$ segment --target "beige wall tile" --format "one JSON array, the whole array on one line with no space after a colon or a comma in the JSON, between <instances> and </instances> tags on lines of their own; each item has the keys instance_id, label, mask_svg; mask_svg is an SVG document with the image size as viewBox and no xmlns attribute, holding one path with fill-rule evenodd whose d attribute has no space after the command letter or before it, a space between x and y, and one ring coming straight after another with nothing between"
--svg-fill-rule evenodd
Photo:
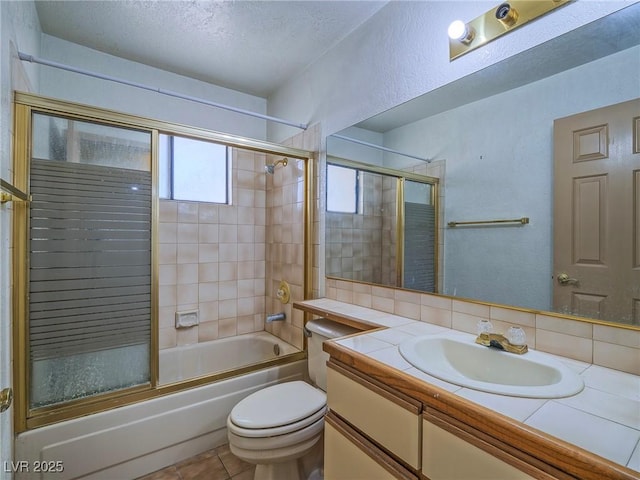
<instances>
[{"instance_id":1,"label":"beige wall tile","mask_svg":"<svg viewBox=\"0 0 640 480\"><path fill-rule=\"evenodd\" d=\"M389 313L394 313L395 307L395 301L393 298L381 297L372 295L372 303L371 307L378 310Z\"/></svg>"},{"instance_id":2,"label":"beige wall tile","mask_svg":"<svg viewBox=\"0 0 640 480\"><path fill-rule=\"evenodd\" d=\"M458 300L453 300L452 305L453 311L467 314L485 318L490 318L490 306Z\"/></svg>"},{"instance_id":3,"label":"beige wall tile","mask_svg":"<svg viewBox=\"0 0 640 480\"><path fill-rule=\"evenodd\" d=\"M214 204L206 203L200 203L198 211L198 220L199 224L217 224L219 220L218 217L218 205Z\"/></svg>"},{"instance_id":4,"label":"beige wall tile","mask_svg":"<svg viewBox=\"0 0 640 480\"><path fill-rule=\"evenodd\" d=\"M202 244L205 243L219 243L219 228L218 224L211 224L201 223L198 227L198 243Z\"/></svg>"},{"instance_id":5,"label":"beige wall tile","mask_svg":"<svg viewBox=\"0 0 640 480\"><path fill-rule=\"evenodd\" d=\"M420 319L421 321L449 328L452 328L452 314L451 310L439 308L431 307L433 306L422 305L420 311Z\"/></svg>"},{"instance_id":6,"label":"beige wall tile","mask_svg":"<svg viewBox=\"0 0 640 480\"><path fill-rule=\"evenodd\" d=\"M198 341L201 342L215 340L218 338L218 321L211 321L209 322L201 323L198 327Z\"/></svg>"},{"instance_id":7,"label":"beige wall tile","mask_svg":"<svg viewBox=\"0 0 640 480\"><path fill-rule=\"evenodd\" d=\"M171 327L172 328L159 328L159 348L163 349L175 347L177 344L177 332L175 328Z\"/></svg>"},{"instance_id":8,"label":"beige wall tile","mask_svg":"<svg viewBox=\"0 0 640 480\"><path fill-rule=\"evenodd\" d=\"M187 285L177 285L176 289L177 293L177 305L181 307L181 308L188 305L197 305L198 301L199 284L189 284Z\"/></svg>"},{"instance_id":9,"label":"beige wall tile","mask_svg":"<svg viewBox=\"0 0 640 480\"><path fill-rule=\"evenodd\" d=\"M198 223L177 223L177 244L192 243L198 243Z\"/></svg>"},{"instance_id":10,"label":"beige wall tile","mask_svg":"<svg viewBox=\"0 0 640 480\"><path fill-rule=\"evenodd\" d=\"M536 317L536 327L539 329L575 336L591 339L593 338L593 324L586 322L577 321L568 319L553 317L541 314L537 314Z\"/></svg>"},{"instance_id":11,"label":"beige wall tile","mask_svg":"<svg viewBox=\"0 0 640 480\"><path fill-rule=\"evenodd\" d=\"M198 255L199 249L197 243L182 244L178 243L177 246L177 264L198 263Z\"/></svg>"},{"instance_id":12,"label":"beige wall tile","mask_svg":"<svg viewBox=\"0 0 640 480\"><path fill-rule=\"evenodd\" d=\"M640 349L640 331L623 328L618 328L610 326L594 324L593 327L593 339L609 343Z\"/></svg>"},{"instance_id":13,"label":"beige wall tile","mask_svg":"<svg viewBox=\"0 0 640 480\"><path fill-rule=\"evenodd\" d=\"M167 286L159 286L159 307L173 306L177 305L177 293L176 286L169 285Z\"/></svg>"},{"instance_id":14,"label":"beige wall tile","mask_svg":"<svg viewBox=\"0 0 640 480\"><path fill-rule=\"evenodd\" d=\"M219 286L218 282L202 282L198 284L198 296L199 302L204 303L217 301L219 298Z\"/></svg>"},{"instance_id":15,"label":"beige wall tile","mask_svg":"<svg viewBox=\"0 0 640 480\"><path fill-rule=\"evenodd\" d=\"M198 263L198 282L213 282L218 281L219 277L218 272L218 267L219 265L216 261L211 263Z\"/></svg>"},{"instance_id":16,"label":"beige wall tile","mask_svg":"<svg viewBox=\"0 0 640 480\"><path fill-rule=\"evenodd\" d=\"M396 302L400 302L411 303L417 305L421 305L421 294L414 292L407 291L403 290L395 290L394 299L395 297Z\"/></svg>"},{"instance_id":17,"label":"beige wall tile","mask_svg":"<svg viewBox=\"0 0 640 480\"><path fill-rule=\"evenodd\" d=\"M168 200L161 200L159 203L159 222L168 222L173 223L177 222L177 202Z\"/></svg>"},{"instance_id":18,"label":"beige wall tile","mask_svg":"<svg viewBox=\"0 0 640 480\"><path fill-rule=\"evenodd\" d=\"M598 341L593 341L593 363L602 366L622 371L636 375L640 375L640 349Z\"/></svg>"},{"instance_id":19,"label":"beige wall tile","mask_svg":"<svg viewBox=\"0 0 640 480\"><path fill-rule=\"evenodd\" d=\"M177 223L198 223L198 210L199 204L196 202L178 202L177 207Z\"/></svg>"},{"instance_id":20,"label":"beige wall tile","mask_svg":"<svg viewBox=\"0 0 640 480\"><path fill-rule=\"evenodd\" d=\"M158 250L158 260L160 265L168 265L177 263L177 243L160 243Z\"/></svg>"},{"instance_id":21,"label":"beige wall tile","mask_svg":"<svg viewBox=\"0 0 640 480\"><path fill-rule=\"evenodd\" d=\"M198 342L198 326L191 327L182 329L176 329L177 335L177 345L179 346L193 344Z\"/></svg>"},{"instance_id":22,"label":"beige wall tile","mask_svg":"<svg viewBox=\"0 0 640 480\"><path fill-rule=\"evenodd\" d=\"M175 264L167 265L159 264L159 285L163 286L170 285L177 285L177 270Z\"/></svg>"},{"instance_id":23,"label":"beige wall tile","mask_svg":"<svg viewBox=\"0 0 640 480\"><path fill-rule=\"evenodd\" d=\"M551 331L538 328L536 331L536 349L542 351L571 358L589 363L593 363L593 343L591 339Z\"/></svg>"},{"instance_id":24,"label":"beige wall tile","mask_svg":"<svg viewBox=\"0 0 640 480\"><path fill-rule=\"evenodd\" d=\"M473 315L456 311L452 311L452 327L453 329L462 331L476 335L477 333L477 323L481 320L489 318L485 317Z\"/></svg>"},{"instance_id":25,"label":"beige wall tile","mask_svg":"<svg viewBox=\"0 0 640 480\"><path fill-rule=\"evenodd\" d=\"M177 277L177 284L183 285L190 284L194 284L198 283L198 266L197 262L192 264L180 264L176 265Z\"/></svg>"},{"instance_id":26,"label":"beige wall tile","mask_svg":"<svg viewBox=\"0 0 640 480\"><path fill-rule=\"evenodd\" d=\"M201 297L199 305L199 313L200 321L201 325L210 322L218 320L218 301L204 301Z\"/></svg>"},{"instance_id":27,"label":"beige wall tile","mask_svg":"<svg viewBox=\"0 0 640 480\"><path fill-rule=\"evenodd\" d=\"M355 292L354 290L353 295L353 300L355 304L365 307L370 308L372 305L372 298L371 294L365 293Z\"/></svg>"},{"instance_id":28,"label":"beige wall tile","mask_svg":"<svg viewBox=\"0 0 640 480\"><path fill-rule=\"evenodd\" d=\"M237 335L237 328L235 315L231 318L226 318L218 320L218 338L223 338Z\"/></svg>"},{"instance_id":29,"label":"beige wall tile","mask_svg":"<svg viewBox=\"0 0 640 480\"><path fill-rule=\"evenodd\" d=\"M519 311L517 310L491 306L490 309L490 317L491 321L497 320L514 325L517 325L531 327L535 327L536 323L536 314L528 312Z\"/></svg>"},{"instance_id":30,"label":"beige wall tile","mask_svg":"<svg viewBox=\"0 0 640 480\"><path fill-rule=\"evenodd\" d=\"M160 307L158 311L159 329L167 328L173 328L175 325L175 313L176 309L175 306L169 306L167 307Z\"/></svg>"},{"instance_id":31,"label":"beige wall tile","mask_svg":"<svg viewBox=\"0 0 640 480\"><path fill-rule=\"evenodd\" d=\"M198 244L198 264L207 263L218 262L220 258L219 244L208 243Z\"/></svg>"},{"instance_id":32,"label":"beige wall tile","mask_svg":"<svg viewBox=\"0 0 640 480\"><path fill-rule=\"evenodd\" d=\"M421 306L418 304L395 300L394 314L413 319L420 320L421 312Z\"/></svg>"},{"instance_id":33,"label":"beige wall tile","mask_svg":"<svg viewBox=\"0 0 640 480\"><path fill-rule=\"evenodd\" d=\"M452 303L453 303L451 298L442 297L433 295L425 294L421 294L421 303L422 305L436 308L441 309L445 309L452 310Z\"/></svg>"},{"instance_id":34,"label":"beige wall tile","mask_svg":"<svg viewBox=\"0 0 640 480\"><path fill-rule=\"evenodd\" d=\"M177 243L177 223L168 223L160 222L158 228L159 243L173 243L173 244Z\"/></svg>"}]
</instances>

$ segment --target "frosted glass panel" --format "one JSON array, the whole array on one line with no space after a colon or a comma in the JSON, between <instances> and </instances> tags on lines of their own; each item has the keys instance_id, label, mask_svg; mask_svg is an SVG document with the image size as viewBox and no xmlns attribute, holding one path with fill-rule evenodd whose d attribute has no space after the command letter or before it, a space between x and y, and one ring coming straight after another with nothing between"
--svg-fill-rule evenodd
<instances>
[{"instance_id":1,"label":"frosted glass panel","mask_svg":"<svg viewBox=\"0 0 640 480\"><path fill-rule=\"evenodd\" d=\"M151 230L152 222L151 133L37 114L34 118L29 182L32 199L29 206L29 258L28 353L30 361L29 407L36 408L150 383L151 307Z\"/></svg>"},{"instance_id":2,"label":"frosted glass panel","mask_svg":"<svg viewBox=\"0 0 640 480\"><path fill-rule=\"evenodd\" d=\"M34 361L32 365L32 381L31 408L46 406L102 393L115 391L137 385L149 383L149 345L136 345L120 348Z\"/></svg>"},{"instance_id":3,"label":"frosted glass panel","mask_svg":"<svg viewBox=\"0 0 640 480\"><path fill-rule=\"evenodd\" d=\"M33 130L32 149L34 158L95 165L110 166L146 171L150 171L151 160L150 139L150 133L131 129L120 128L96 123L72 120L67 118L40 114L33 114Z\"/></svg>"}]
</instances>

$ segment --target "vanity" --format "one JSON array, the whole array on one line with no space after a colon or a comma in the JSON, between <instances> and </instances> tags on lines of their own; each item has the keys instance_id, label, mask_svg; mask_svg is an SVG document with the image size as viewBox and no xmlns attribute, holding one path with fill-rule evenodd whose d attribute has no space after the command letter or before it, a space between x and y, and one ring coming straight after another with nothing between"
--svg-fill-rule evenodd
<instances>
[{"instance_id":1,"label":"vanity","mask_svg":"<svg viewBox=\"0 0 640 480\"><path fill-rule=\"evenodd\" d=\"M633 375L552 355L558 361L580 375L585 385L585 392L573 396L552 399L516 397L487 393L449 383L428 375L407 362L397 349L402 342L421 335L444 335L465 342L474 343L474 335L335 300L318 299L294 303L295 307L309 313L360 328L364 332L324 343L324 349L330 356L327 375L327 401L329 409L325 427L325 479L384 478L443 480L496 479L582 479L587 480L640 478L637 468L640 463L640 412L632 410L639 405L612 390L603 394L612 380L632 391L640 386L640 379ZM632 411L625 416L603 415L602 411L624 410L625 401ZM601 411L591 411L593 398L597 398ZM608 398L610 403L603 405L602 398Z\"/></svg>"}]
</instances>

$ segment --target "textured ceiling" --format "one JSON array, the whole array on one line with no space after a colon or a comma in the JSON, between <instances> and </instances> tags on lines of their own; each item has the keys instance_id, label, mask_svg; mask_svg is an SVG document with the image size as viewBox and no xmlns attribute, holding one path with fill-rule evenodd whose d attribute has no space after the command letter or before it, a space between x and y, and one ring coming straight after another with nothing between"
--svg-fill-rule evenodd
<instances>
[{"instance_id":1,"label":"textured ceiling","mask_svg":"<svg viewBox=\"0 0 640 480\"><path fill-rule=\"evenodd\" d=\"M36 6L43 32L106 53L246 93L266 97L329 50L386 4L386 1L250 1L246 0L226 1L215 0L175 1L37 1Z\"/></svg>"}]
</instances>

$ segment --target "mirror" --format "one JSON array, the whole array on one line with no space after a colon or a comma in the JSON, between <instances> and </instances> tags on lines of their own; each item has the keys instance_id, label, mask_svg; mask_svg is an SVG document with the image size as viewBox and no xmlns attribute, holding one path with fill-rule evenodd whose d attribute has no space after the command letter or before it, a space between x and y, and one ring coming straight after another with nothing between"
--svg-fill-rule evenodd
<instances>
[{"instance_id":1,"label":"mirror","mask_svg":"<svg viewBox=\"0 0 640 480\"><path fill-rule=\"evenodd\" d=\"M438 166L440 189L440 226L437 240L441 244L438 293L499 304L576 315L569 305L553 307L553 289L556 274L553 270L553 181L554 171L553 126L556 119L637 98L640 93L640 4L636 4L470 75L337 133L327 138L327 155L404 171L419 165ZM448 227L448 222L515 220L527 217L528 223L515 222ZM629 318L606 318L594 313L590 318L639 325L640 311ZM640 285L630 285L633 298L640 298ZM415 160L415 156L427 158L431 163ZM327 248L326 259L330 263L332 252ZM383 146L383 150L370 147L367 143ZM343 138L357 139L357 144ZM337 272L333 277L346 278Z\"/></svg>"}]
</instances>

